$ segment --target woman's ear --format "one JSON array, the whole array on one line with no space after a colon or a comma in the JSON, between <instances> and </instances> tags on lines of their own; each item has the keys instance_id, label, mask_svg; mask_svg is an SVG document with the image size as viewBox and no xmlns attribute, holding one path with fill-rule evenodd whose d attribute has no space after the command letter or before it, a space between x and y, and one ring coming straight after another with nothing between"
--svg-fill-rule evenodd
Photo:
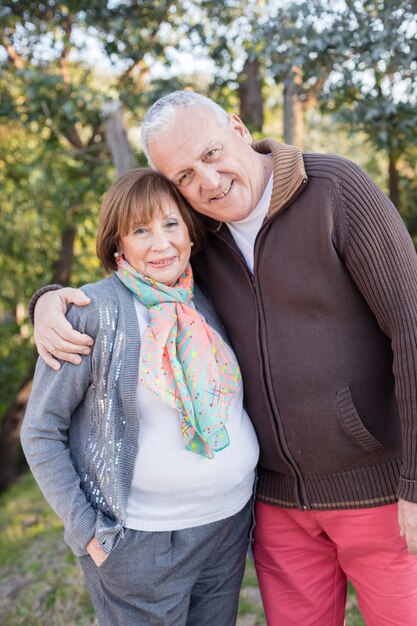
<instances>
[{"instance_id":1,"label":"woman's ear","mask_svg":"<svg viewBox=\"0 0 417 626\"><path fill-rule=\"evenodd\" d=\"M115 249L115 251L113 254L113 255L116 259L123 255L123 249L120 241L120 237L116 237L113 241L113 245Z\"/></svg>"}]
</instances>

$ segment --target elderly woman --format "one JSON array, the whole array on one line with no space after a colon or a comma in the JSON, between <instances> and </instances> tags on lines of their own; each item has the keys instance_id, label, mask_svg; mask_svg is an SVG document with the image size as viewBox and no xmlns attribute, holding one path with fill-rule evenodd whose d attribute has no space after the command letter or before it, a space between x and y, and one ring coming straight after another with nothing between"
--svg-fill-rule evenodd
<instances>
[{"instance_id":1,"label":"elderly woman","mask_svg":"<svg viewBox=\"0 0 417 626\"><path fill-rule=\"evenodd\" d=\"M21 435L23 448L32 472L49 503L64 522L66 541L81 561L100 626L164 625L231 626L236 620L240 584L243 575L251 515L251 497L259 446L243 404L240 372L234 354L225 341L220 323L205 295L194 285L189 259L192 246L201 245L201 231L178 192L164 177L150 170L136 168L120 177L105 195L98 228L97 253L105 268L112 271L112 276L83 288L92 301L88 307L72 307L67 316L72 325L96 339L92 351L78 367L66 362L56 372L39 360Z\"/></svg>"}]
</instances>

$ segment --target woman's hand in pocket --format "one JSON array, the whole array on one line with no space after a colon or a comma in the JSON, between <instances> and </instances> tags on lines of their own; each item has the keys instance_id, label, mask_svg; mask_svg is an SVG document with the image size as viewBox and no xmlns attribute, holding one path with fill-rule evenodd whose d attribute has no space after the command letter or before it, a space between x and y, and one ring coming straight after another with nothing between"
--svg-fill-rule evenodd
<instances>
[{"instance_id":1,"label":"woman's hand in pocket","mask_svg":"<svg viewBox=\"0 0 417 626\"><path fill-rule=\"evenodd\" d=\"M109 555L102 549L97 539L95 537L87 544L86 549L92 559L97 567L99 567L102 565Z\"/></svg>"}]
</instances>

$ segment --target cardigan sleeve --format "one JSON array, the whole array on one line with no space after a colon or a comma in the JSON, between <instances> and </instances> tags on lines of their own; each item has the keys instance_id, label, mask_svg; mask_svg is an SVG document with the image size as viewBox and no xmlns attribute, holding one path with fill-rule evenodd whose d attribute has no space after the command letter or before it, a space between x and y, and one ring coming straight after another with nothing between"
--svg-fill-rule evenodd
<instances>
[{"instance_id":1,"label":"cardigan sleeve","mask_svg":"<svg viewBox=\"0 0 417 626\"><path fill-rule=\"evenodd\" d=\"M59 284L52 284L40 288L33 294L29 302L28 307L28 313L30 322L34 325L34 313L36 305L40 297L46 293L50 291L58 290L63 288L63 286Z\"/></svg>"},{"instance_id":2,"label":"cardigan sleeve","mask_svg":"<svg viewBox=\"0 0 417 626\"><path fill-rule=\"evenodd\" d=\"M346 168L340 178L344 203L345 225L345 261L350 274L375 315L382 330L391 340L396 396L400 412L403 446L403 460L397 496L417 503L417 285L417 258L413 243L395 207L385 195L361 169L352 163L347 162Z\"/></svg>"},{"instance_id":3,"label":"cardigan sleeve","mask_svg":"<svg viewBox=\"0 0 417 626\"><path fill-rule=\"evenodd\" d=\"M40 358L37 363L32 390L21 430L22 447L31 470L40 488L51 507L63 520L66 533L77 538L79 555L83 553L87 544L95 533L97 514L80 488L80 478L73 464L68 443L68 432L73 412L83 399L92 381L91 371L92 355L84 356L80 365L76 366L62 361L60 371L51 370ZM95 337L97 333L95 318L97 314L94 305L84 308L72 307L67 316L70 323L82 333L87 326L89 332ZM85 322L92 319L90 324Z\"/></svg>"}]
</instances>

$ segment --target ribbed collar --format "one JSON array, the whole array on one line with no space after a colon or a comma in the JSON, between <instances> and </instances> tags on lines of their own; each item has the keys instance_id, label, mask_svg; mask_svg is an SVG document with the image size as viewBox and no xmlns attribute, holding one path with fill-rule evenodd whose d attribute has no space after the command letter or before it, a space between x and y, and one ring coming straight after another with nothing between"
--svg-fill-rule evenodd
<instances>
[{"instance_id":1,"label":"ribbed collar","mask_svg":"<svg viewBox=\"0 0 417 626\"><path fill-rule=\"evenodd\" d=\"M307 175L305 170L302 152L297 147L276 141L270 138L266 138L257 142L253 145L253 149L262 154L272 154L274 163L273 182L273 187L270 205L268 212L268 217L280 211L293 197L307 180Z\"/></svg>"}]
</instances>

